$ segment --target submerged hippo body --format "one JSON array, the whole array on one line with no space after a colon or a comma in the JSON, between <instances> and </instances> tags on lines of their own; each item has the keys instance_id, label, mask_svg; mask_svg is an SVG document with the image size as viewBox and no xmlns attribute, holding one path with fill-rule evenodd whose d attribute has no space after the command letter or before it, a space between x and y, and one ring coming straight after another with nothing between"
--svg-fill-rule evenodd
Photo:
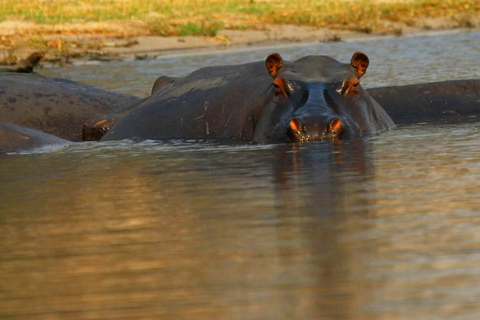
<instances>
[{"instance_id":1,"label":"submerged hippo body","mask_svg":"<svg viewBox=\"0 0 480 320\"><path fill-rule=\"evenodd\" d=\"M67 146L70 142L65 140L39 131L34 129L23 127L0 121L0 154L4 153L21 151L48 146Z\"/></svg>"},{"instance_id":2,"label":"submerged hippo body","mask_svg":"<svg viewBox=\"0 0 480 320\"><path fill-rule=\"evenodd\" d=\"M386 87L369 89L368 93L377 100L397 124L412 124L420 122L447 123L470 121L478 121L480 118L480 80L476 79L469 80L456 80L399 86Z\"/></svg>"},{"instance_id":3,"label":"submerged hippo body","mask_svg":"<svg viewBox=\"0 0 480 320\"><path fill-rule=\"evenodd\" d=\"M71 141L82 141L82 128L84 124L93 121L102 115L120 110L140 100L136 97L104 90L69 80L49 77L36 74L6 73L0 73L0 120L18 125L35 129Z\"/></svg>"},{"instance_id":4,"label":"submerged hippo body","mask_svg":"<svg viewBox=\"0 0 480 320\"><path fill-rule=\"evenodd\" d=\"M328 140L368 134L390 129L394 126L393 122L380 106L359 84L359 78L365 73L369 62L367 56L361 53L355 53L349 64L344 64L326 56L308 56L293 62L283 61L279 54L272 54L263 62L257 62L240 65L202 68L180 79L162 77L155 85L152 96L140 103L138 107L119 121L115 125L102 139L102 141L131 138L148 139L170 139L174 138L197 139L209 138L214 139L238 139L257 142L288 141Z\"/></svg>"}]
</instances>

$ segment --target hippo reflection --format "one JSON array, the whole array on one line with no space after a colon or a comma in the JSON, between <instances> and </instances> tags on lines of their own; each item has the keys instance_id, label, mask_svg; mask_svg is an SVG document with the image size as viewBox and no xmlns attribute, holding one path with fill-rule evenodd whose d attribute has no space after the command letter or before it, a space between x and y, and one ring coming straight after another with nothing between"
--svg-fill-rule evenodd
<instances>
[{"instance_id":1,"label":"hippo reflection","mask_svg":"<svg viewBox=\"0 0 480 320\"><path fill-rule=\"evenodd\" d=\"M394 123L382 108L360 85L359 81L368 68L369 60L365 54L356 52L348 65L326 56L307 56L294 62L284 61L280 55L275 53L268 56L265 62L257 62L240 65L202 68L183 78L176 79L163 77L161 83L157 83L152 96L140 102L136 108L124 117L103 137L102 141L130 138L151 139L191 138L196 139L210 138L215 139L240 139L246 141L262 142L331 140L361 136L394 128Z\"/></svg>"}]
</instances>

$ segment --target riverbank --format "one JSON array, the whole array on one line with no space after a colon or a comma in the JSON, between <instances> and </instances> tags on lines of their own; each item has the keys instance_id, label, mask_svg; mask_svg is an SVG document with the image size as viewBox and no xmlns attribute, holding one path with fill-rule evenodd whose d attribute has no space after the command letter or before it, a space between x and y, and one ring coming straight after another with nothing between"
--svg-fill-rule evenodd
<instances>
[{"instance_id":1,"label":"riverbank","mask_svg":"<svg viewBox=\"0 0 480 320\"><path fill-rule=\"evenodd\" d=\"M94 60L106 61L128 59L147 59L169 54L210 50L227 50L245 47L270 46L291 43L334 42L385 36L410 36L441 32L463 32L480 28L480 4L469 0L451 0L447 1L427 0L420 1L400 0L387 2L381 0L369 1L363 0L321 1L302 0L295 4L282 0L237 1L173 0L166 4L155 4L141 0L134 2L127 0L120 2L104 0L84 0L81 7L75 7L71 1L59 0L40 0L20 1L6 0L0 6L0 51L4 53L0 58L0 63L14 65L35 51L45 54L42 63L63 65Z\"/></svg>"},{"instance_id":2,"label":"riverbank","mask_svg":"<svg viewBox=\"0 0 480 320\"><path fill-rule=\"evenodd\" d=\"M289 25L268 27L266 31L254 31L224 30L214 37L196 36L174 36L170 37L152 36L138 36L125 38L111 37L101 35L81 34L65 37L63 41L70 44L68 48L63 49L61 44L53 43L49 50L42 51L45 55L40 64L45 64L63 66L71 64L81 64L90 61L100 61L104 62L126 60L135 60L154 59L162 56L189 53L197 53L215 50L235 50L245 48L264 47L268 46L273 47L288 44L301 45L306 43L352 41L364 39L373 39L381 37L403 37L426 36L440 34L461 33L479 30L479 28L435 28L430 30L410 28L399 35L376 33L367 34L355 32ZM39 50L33 46L26 45L17 47L13 54L8 59L4 58L1 64L10 65L17 65L32 52ZM91 49L86 49L82 46L75 46L79 41L88 47L96 47Z\"/></svg>"}]
</instances>

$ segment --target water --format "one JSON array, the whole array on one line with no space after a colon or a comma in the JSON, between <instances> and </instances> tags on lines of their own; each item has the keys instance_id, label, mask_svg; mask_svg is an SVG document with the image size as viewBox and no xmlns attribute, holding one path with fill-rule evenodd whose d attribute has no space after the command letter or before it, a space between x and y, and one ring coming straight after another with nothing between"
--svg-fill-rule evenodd
<instances>
[{"instance_id":1,"label":"water","mask_svg":"<svg viewBox=\"0 0 480 320\"><path fill-rule=\"evenodd\" d=\"M370 65L366 74L362 79L362 85L367 88L458 79L478 78L480 73L480 32L473 32L430 37L408 38L395 38L324 44L324 43L305 45L296 44L271 48L241 50L232 52L221 50L211 53L180 55L169 55L153 60L86 65L59 69L43 69L40 73L72 79L107 89L143 96L149 95L154 82L160 75L183 76L202 67L220 65L237 64L265 60L270 53L279 52L285 60L295 60L307 55L327 55L345 63L349 62L354 52L362 51L370 57Z\"/></svg>"},{"instance_id":2,"label":"water","mask_svg":"<svg viewBox=\"0 0 480 320\"><path fill-rule=\"evenodd\" d=\"M422 125L403 127L371 138L338 143L255 145L233 145L191 141L82 143L60 149L0 157L0 318L21 319L477 319L480 315L480 161L480 123L438 126ZM354 51L366 51L373 62L364 79L365 86L422 82L431 80L478 77L480 32L418 39L393 39L276 49L288 59L320 51L347 62ZM261 59L270 51L227 53L47 70L43 72L145 96L158 73L182 75L204 64L221 64Z\"/></svg>"}]
</instances>

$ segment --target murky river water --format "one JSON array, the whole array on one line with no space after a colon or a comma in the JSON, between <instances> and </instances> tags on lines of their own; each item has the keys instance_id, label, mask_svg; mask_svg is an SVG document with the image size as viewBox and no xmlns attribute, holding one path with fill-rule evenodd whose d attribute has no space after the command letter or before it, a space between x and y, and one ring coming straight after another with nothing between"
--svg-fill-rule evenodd
<instances>
[{"instance_id":1,"label":"murky river water","mask_svg":"<svg viewBox=\"0 0 480 320\"><path fill-rule=\"evenodd\" d=\"M41 153L0 157L0 318L11 319L479 319L480 308L480 124L435 126L421 125L400 128L371 138L335 144L323 143L264 145L223 145L183 141L87 143ZM480 71L480 32L424 38L396 39L278 48L274 49L290 60L308 54L327 54L347 62L354 51L366 51L372 63L363 83L367 87L448 79L478 78ZM228 64L263 59L271 50L207 54L40 71L142 96L146 95L158 74L182 75L204 65Z\"/></svg>"}]
</instances>

